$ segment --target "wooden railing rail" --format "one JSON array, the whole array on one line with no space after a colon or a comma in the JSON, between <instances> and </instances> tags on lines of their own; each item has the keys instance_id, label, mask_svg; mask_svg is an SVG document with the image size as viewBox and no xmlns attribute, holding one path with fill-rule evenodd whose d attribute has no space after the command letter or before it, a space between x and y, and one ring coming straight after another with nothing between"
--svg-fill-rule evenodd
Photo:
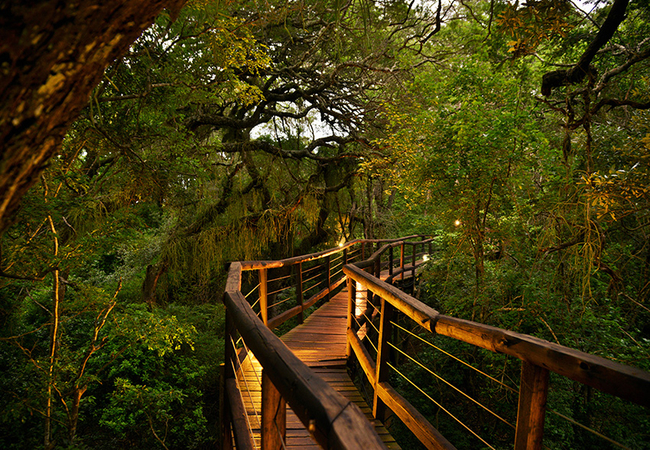
<instances>
[{"instance_id":1,"label":"wooden railing rail","mask_svg":"<svg viewBox=\"0 0 650 450\"><path fill-rule=\"evenodd\" d=\"M232 448L234 443L238 449L249 449L254 447L241 394L237 381L236 372L240 368L241 355L236 343L241 335L247 349L253 353L262 366L262 443L263 450L282 448L286 422L285 401L290 406L317 442L325 448L356 449L385 448L374 428L367 420L360 409L324 382L293 354L270 329L299 314L319 300L327 296L346 280L342 265L352 262L350 247L360 246L359 256L363 259L369 245L386 243L401 246L402 252L409 239L421 238L421 235L389 240L356 240L336 248L313 254L276 261L231 262L223 301L226 307L226 321L222 439L224 449ZM269 277L269 270L295 267L296 305L274 317L270 317L269 283L277 281ZM305 279L303 265L322 259L322 281L324 286L307 300L303 298ZM258 271L259 318L242 292L243 271ZM341 255L342 262L331 263L337 258L331 258L338 253ZM332 269L341 265L339 274L334 276ZM289 278L283 275L283 281ZM402 257L401 266L405 264Z\"/></svg>"},{"instance_id":2,"label":"wooden railing rail","mask_svg":"<svg viewBox=\"0 0 650 450\"><path fill-rule=\"evenodd\" d=\"M225 389L226 393L225 416L230 418L231 422L225 424L223 448L232 448L232 438L228 430L232 427L232 436L238 449L254 448L245 422L246 412L236 384L234 370L227 365L236 352L230 342L235 342L237 330L263 367L262 390L262 449L281 449L283 444L277 436L283 433L282 426L286 421L285 401L289 404L316 441L325 448L348 449L380 449L385 447L373 427L359 408L336 391L316 375L285 346L282 342L256 315L238 288L234 289L241 279L241 264L232 263L228 284L224 297L227 314Z\"/></svg>"},{"instance_id":3,"label":"wooden railing rail","mask_svg":"<svg viewBox=\"0 0 650 450\"><path fill-rule=\"evenodd\" d=\"M397 239L357 239L344 244L338 247L311 254L274 261L246 261L240 262L242 271L258 271L260 315L262 320L269 328L275 328L290 319L297 316L300 323L302 323L304 312L320 300L324 298L330 298L331 294L345 282L345 276L341 270L337 276L333 276L331 261L337 254L343 258L344 263L354 262L348 258L349 250L354 247L361 247L359 260L365 260L367 249L375 244L384 246L372 255L371 261L379 260L386 250L399 246L404 256L406 247L412 247L408 257L400 257L400 267L394 269L392 259L383 263L384 267L388 266L391 272L396 271L404 271L405 267L413 269L416 259L426 252L416 252L417 245L423 250L425 245L429 245L429 254L431 250L431 239L423 241L413 242L412 239L422 239L423 235L414 235ZM268 286L271 281L269 271L273 269L280 270L291 270L292 267L294 272L293 286L296 291L295 305L273 316L270 311L269 292ZM305 290L304 267L306 263L322 261L323 267L321 281L308 289L318 286L320 289L304 299Z\"/></svg>"},{"instance_id":4,"label":"wooden railing rail","mask_svg":"<svg viewBox=\"0 0 650 450\"><path fill-rule=\"evenodd\" d=\"M392 410L413 432L427 448L449 449L453 447L413 406L397 393L388 382L386 373L387 339L390 334L391 316L399 311L430 333L447 336L495 352L512 356L521 360L522 364L515 441L515 450L541 450L548 386L549 372L553 372L602 391L643 406L650 406L650 373L596 356L530 336L444 315L362 269L371 265L366 261L356 265L345 265L344 270L349 282L348 357L353 353L374 390L373 413L379 418L386 407ZM376 360L371 357L352 326L355 297L355 284L359 284L380 299L381 314Z\"/></svg>"}]
</instances>

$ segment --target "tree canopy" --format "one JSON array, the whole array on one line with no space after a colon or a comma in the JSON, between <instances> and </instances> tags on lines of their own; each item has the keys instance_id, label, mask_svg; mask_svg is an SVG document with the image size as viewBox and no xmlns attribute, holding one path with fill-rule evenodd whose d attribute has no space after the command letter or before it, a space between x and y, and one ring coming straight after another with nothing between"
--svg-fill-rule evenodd
<instances>
[{"instance_id":1,"label":"tree canopy","mask_svg":"<svg viewBox=\"0 0 650 450\"><path fill-rule=\"evenodd\" d=\"M436 253L421 280L420 298L440 311L540 337L649 370L650 332L649 160L650 140L650 9L646 0L572 2L561 0L527 2L435 1L147 1L72 4L44 1L36 8L12 2L0 6L1 115L0 212L0 357L3 396L0 441L5 448L209 447L216 433L218 365L222 354L224 319L219 301L229 260L283 258L330 247L355 238L385 238L416 233L435 235ZM605 420L579 393L567 389L557 396L567 415L585 415L595 422ZM552 448L576 448L588 444L576 430L550 428ZM628 445L644 448L634 435ZM42 26L43 15L54 18Z\"/></svg>"}]
</instances>

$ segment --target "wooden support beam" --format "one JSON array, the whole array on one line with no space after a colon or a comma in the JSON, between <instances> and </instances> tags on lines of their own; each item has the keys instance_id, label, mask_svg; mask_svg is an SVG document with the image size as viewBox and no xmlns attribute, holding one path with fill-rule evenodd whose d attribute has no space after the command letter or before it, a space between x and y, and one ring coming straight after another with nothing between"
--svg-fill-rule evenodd
<instances>
[{"instance_id":1,"label":"wooden support beam","mask_svg":"<svg viewBox=\"0 0 650 450\"><path fill-rule=\"evenodd\" d=\"M304 310L303 306L304 302L303 291L303 270L302 261L296 265L297 271L297 285L296 287L298 304L301 308L299 318L299 323L302 324L304 320Z\"/></svg>"},{"instance_id":2,"label":"wooden support beam","mask_svg":"<svg viewBox=\"0 0 650 450\"><path fill-rule=\"evenodd\" d=\"M262 450L282 450L286 439L286 403L267 375L267 370L263 370L262 375L262 423L261 436Z\"/></svg>"},{"instance_id":3,"label":"wooden support beam","mask_svg":"<svg viewBox=\"0 0 650 450\"><path fill-rule=\"evenodd\" d=\"M347 277L348 306L347 311L347 325L346 329L349 331L352 330L353 322L353 315L355 314L356 306L356 295L355 282ZM351 345L348 338L346 341L346 356L348 360L351 355Z\"/></svg>"},{"instance_id":4,"label":"wooden support beam","mask_svg":"<svg viewBox=\"0 0 650 450\"><path fill-rule=\"evenodd\" d=\"M236 350L233 346L233 344L236 340L236 330L234 322L233 322L230 314L226 311L225 323L224 348L225 374L225 378L234 378L235 374L231 362L235 360Z\"/></svg>"},{"instance_id":5,"label":"wooden support beam","mask_svg":"<svg viewBox=\"0 0 650 450\"><path fill-rule=\"evenodd\" d=\"M225 366L222 362L219 368L220 375L219 398L219 415L220 419L218 426L221 445L221 450L233 450L233 444L231 428L232 420L229 403L226 399L226 389Z\"/></svg>"},{"instance_id":6,"label":"wooden support beam","mask_svg":"<svg viewBox=\"0 0 650 450\"><path fill-rule=\"evenodd\" d=\"M413 296L415 292L416 274L417 252L417 244L415 243L413 244L412 261L412 280L411 293Z\"/></svg>"},{"instance_id":7,"label":"wooden support beam","mask_svg":"<svg viewBox=\"0 0 650 450\"><path fill-rule=\"evenodd\" d=\"M272 331L262 324L240 291L224 293L224 302L238 330L264 369L268 370L268 375L274 385L304 425L309 427L315 440L324 448L355 449L369 450L386 448L372 425L357 406L337 392L310 369L289 350Z\"/></svg>"},{"instance_id":8,"label":"wooden support beam","mask_svg":"<svg viewBox=\"0 0 650 450\"><path fill-rule=\"evenodd\" d=\"M331 260L330 255L326 256L326 283L328 291L327 294L327 300L328 302L331 298Z\"/></svg>"},{"instance_id":9,"label":"wooden support beam","mask_svg":"<svg viewBox=\"0 0 650 450\"><path fill-rule=\"evenodd\" d=\"M549 377L549 371L545 369L522 360L521 378L515 442L514 450L541 450L544 427Z\"/></svg>"},{"instance_id":10,"label":"wooden support beam","mask_svg":"<svg viewBox=\"0 0 650 450\"><path fill-rule=\"evenodd\" d=\"M440 450L455 450L455 448L418 410L405 399L387 382L381 382L377 384L377 391L379 396L385 403L401 420L427 449Z\"/></svg>"},{"instance_id":11,"label":"wooden support beam","mask_svg":"<svg viewBox=\"0 0 650 450\"><path fill-rule=\"evenodd\" d=\"M378 394L377 384L388 381L389 373L389 356L390 352L389 339L392 335L392 328L391 321L394 311L394 307L387 301L381 297L381 315L378 342L378 346L375 383L374 387L373 404L373 417L383 421L387 418L388 412L385 404Z\"/></svg>"},{"instance_id":12,"label":"wooden support beam","mask_svg":"<svg viewBox=\"0 0 650 450\"><path fill-rule=\"evenodd\" d=\"M268 325L268 274L266 268L262 268L258 270L259 276L259 287L260 303L260 307L262 322L266 325Z\"/></svg>"},{"instance_id":13,"label":"wooden support beam","mask_svg":"<svg viewBox=\"0 0 650 450\"><path fill-rule=\"evenodd\" d=\"M236 447L239 450L251 450L255 447L253 443L248 424L248 418L235 378L226 378L225 383L226 396L232 423L232 430Z\"/></svg>"}]
</instances>

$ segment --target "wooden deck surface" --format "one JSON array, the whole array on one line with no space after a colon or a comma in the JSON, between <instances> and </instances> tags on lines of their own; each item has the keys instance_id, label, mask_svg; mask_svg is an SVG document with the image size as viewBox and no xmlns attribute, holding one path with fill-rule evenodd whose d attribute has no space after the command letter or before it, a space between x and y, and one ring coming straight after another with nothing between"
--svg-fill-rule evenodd
<instances>
[{"instance_id":1,"label":"wooden deck surface","mask_svg":"<svg viewBox=\"0 0 650 450\"><path fill-rule=\"evenodd\" d=\"M297 356L332 386L336 390L359 406L371 422L373 422L378 433L388 448L395 449L400 448L381 422L373 420L371 409L358 391L347 373L346 365L346 342L347 290L344 289L308 317L303 324L298 326L282 336L282 340ZM260 449L261 409L261 366L252 355L243 362L239 378L239 382L256 446ZM293 449L316 449L321 448L312 438L294 413L287 406L287 434L286 447Z\"/></svg>"}]
</instances>

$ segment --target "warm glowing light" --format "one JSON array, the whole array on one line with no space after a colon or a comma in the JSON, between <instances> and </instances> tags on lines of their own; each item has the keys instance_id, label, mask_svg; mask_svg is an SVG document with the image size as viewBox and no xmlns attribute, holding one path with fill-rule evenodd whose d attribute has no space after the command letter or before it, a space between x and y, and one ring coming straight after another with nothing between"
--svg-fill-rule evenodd
<instances>
[{"instance_id":1,"label":"warm glowing light","mask_svg":"<svg viewBox=\"0 0 650 450\"><path fill-rule=\"evenodd\" d=\"M338 245L339 248L342 248L344 245L343 241L342 243L341 241Z\"/></svg>"},{"instance_id":2,"label":"warm glowing light","mask_svg":"<svg viewBox=\"0 0 650 450\"><path fill-rule=\"evenodd\" d=\"M423 257L423 259L425 262L429 260L429 255L426 255L426 253Z\"/></svg>"},{"instance_id":3,"label":"warm glowing light","mask_svg":"<svg viewBox=\"0 0 650 450\"><path fill-rule=\"evenodd\" d=\"M456 219L458 220L455 220L454 224L456 225L454 226L460 226L461 223L460 220Z\"/></svg>"},{"instance_id":4,"label":"warm glowing light","mask_svg":"<svg viewBox=\"0 0 650 450\"><path fill-rule=\"evenodd\" d=\"M365 294L367 293L359 282L356 282L356 286L355 291L356 291L355 300L355 317L360 318L363 313L365 309Z\"/></svg>"}]
</instances>

